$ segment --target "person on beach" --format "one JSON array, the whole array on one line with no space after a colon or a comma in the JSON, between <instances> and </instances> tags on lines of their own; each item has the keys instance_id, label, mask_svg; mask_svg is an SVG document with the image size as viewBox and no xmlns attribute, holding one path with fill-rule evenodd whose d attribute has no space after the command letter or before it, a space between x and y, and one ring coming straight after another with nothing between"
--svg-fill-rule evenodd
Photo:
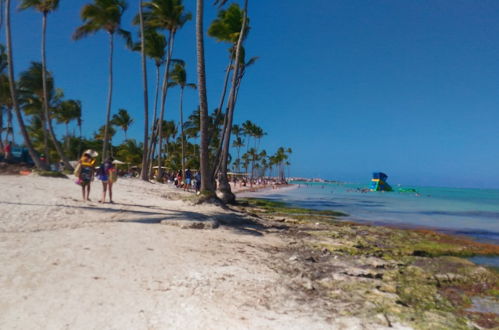
<instances>
[{"instance_id":1,"label":"person on beach","mask_svg":"<svg viewBox=\"0 0 499 330\"><path fill-rule=\"evenodd\" d=\"M100 165L98 172L98 178L102 181L103 187L102 199L98 203L105 203L106 196L106 192L109 191L109 199L110 203L114 203L112 199L112 188L113 184L116 180L117 176L116 169L113 163L114 158L109 157L104 163Z\"/></svg>"},{"instance_id":2,"label":"person on beach","mask_svg":"<svg viewBox=\"0 0 499 330\"><path fill-rule=\"evenodd\" d=\"M95 157L98 155L97 152L90 150L86 150L81 158L77 167L78 173L78 182L82 187L82 193L83 201L91 201L89 198L91 183L94 177Z\"/></svg>"},{"instance_id":3,"label":"person on beach","mask_svg":"<svg viewBox=\"0 0 499 330\"><path fill-rule=\"evenodd\" d=\"M191 185L192 173L190 170L191 169L187 169L185 173L185 178L184 191L189 191L190 185Z\"/></svg>"},{"instance_id":4,"label":"person on beach","mask_svg":"<svg viewBox=\"0 0 499 330\"><path fill-rule=\"evenodd\" d=\"M177 188L181 188L183 184L182 177L182 172L180 169L177 174L177 185L176 183Z\"/></svg>"},{"instance_id":5,"label":"person on beach","mask_svg":"<svg viewBox=\"0 0 499 330\"><path fill-rule=\"evenodd\" d=\"M199 194L200 193L201 181L201 176L200 172L197 172L195 176L196 183L195 184L195 188L196 194Z\"/></svg>"},{"instance_id":6,"label":"person on beach","mask_svg":"<svg viewBox=\"0 0 499 330\"><path fill-rule=\"evenodd\" d=\"M10 160L11 158L12 146L12 142L10 141L5 145L4 150L4 156L6 160Z\"/></svg>"}]
</instances>

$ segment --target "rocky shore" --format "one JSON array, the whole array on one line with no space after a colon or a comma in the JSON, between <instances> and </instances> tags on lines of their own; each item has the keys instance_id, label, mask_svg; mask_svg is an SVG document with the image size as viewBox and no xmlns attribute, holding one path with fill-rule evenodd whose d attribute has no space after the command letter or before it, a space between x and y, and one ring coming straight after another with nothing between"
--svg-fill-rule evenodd
<instances>
[{"instance_id":1,"label":"rocky shore","mask_svg":"<svg viewBox=\"0 0 499 330\"><path fill-rule=\"evenodd\" d=\"M280 273L287 277L294 290L301 293L304 303L316 304L326 315L345 315L374 320L380 324L390 327L396 323L419 329L496 329L499 325L499 274L497 270L476 265L464 258L476 255L499 255L499 246L474 242L466 238L447 235L425 230L411 230L367 225L341 221L342 213L291 208L282 203L258 199L244 199L240 209L268 223L272 223L278 228L286 228L283 234L288 242L286 247L272 251L276 258Z\"/></svg>"}]
</instances>

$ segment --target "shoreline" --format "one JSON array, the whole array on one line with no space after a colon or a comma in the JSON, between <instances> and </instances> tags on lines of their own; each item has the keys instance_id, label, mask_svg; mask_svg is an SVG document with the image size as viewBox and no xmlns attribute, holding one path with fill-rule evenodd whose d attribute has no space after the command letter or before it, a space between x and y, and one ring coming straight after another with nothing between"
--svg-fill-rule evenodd
<instances>
[{"instance_id":1,"label":"shoreline","mask_svg":"<svg viewBox=\"0 0 499 330\"><path fill-rule=\"evenodd\" d=\"M235 190L234 193L238 196L244 197L244 195L251 194L265 195L271 192L284 191L295 189L299 186L297 184L293 184L289 183L291 184L281 184L273 186L272 185L260 186L255 186L252 188L248 187L240 188Z\"/></svg>"},{"instance_id":2,"label":"shoreline","mask_svg":"<svg viewBox=\"0 0 499 330\"><path fill-rule=\"evenodd\" d=\"M473 329L474 323L488 329L499 322L498 316L477 312L467 312L469 298L489 299L499 288L499 275L453 255L482 251L485 245L463 246L462 242L450 241L444 236L338 221L339 212L290 208L280 203L249 199L227 209L211 205L196 205L183 201L176 188L129 179L119 179L115 187L115 204L80 201L82 191L71 180L30 176L0 176L0 182L10 188L0 191L0 207L4 216L0 221L0 262L5 265L0 283L0 306L4 312L0 316L0 328L101 328L111 325L122 328L219 328L221 323L231 328L283 329L364 328L370 329L447 328ZM91 198L100 194L100 185L92 184ZM472 283L482 283L480 287L468 286Z\"/></svg>"}]
</instances>

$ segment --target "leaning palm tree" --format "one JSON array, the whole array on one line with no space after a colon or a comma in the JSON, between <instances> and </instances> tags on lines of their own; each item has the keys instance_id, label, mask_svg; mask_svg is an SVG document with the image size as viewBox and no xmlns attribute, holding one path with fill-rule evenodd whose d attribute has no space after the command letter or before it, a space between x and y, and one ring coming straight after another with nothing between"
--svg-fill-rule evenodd
<instances>
[{"instance_id":1,"label":"leaning palm tree","mask_svg":"<svg viewBox=\"0 0 499 330\"><path fill-rule=\"evenodd\" d=\"M227 176L227 171L229 160L230 140L234 110L236 102L236 95L238 82L238 78L240 73L240 62L242 45L249 31L249 20L247 15L248 7L248 0L245 0L243 10L236 4L231 5L227 10L221 10L218 17L210 27L211 35L216 37L220 41L230 42L232 44L231 51L233 57L230 62L234 61L233 71L226 115L224 121L223 133L219 148L220 158L220 163L215 164L219 169L219 181L220 179L219 189L222 194L222 200L229 203L235 201L235 196L231 191Z\"/></svg>"},{"instance_id":2,"label":"leaning palm tree","mask_svg":"<svg viewBox=\"0 0 499 330\"><path fill-rule=\"evenodd\" d=\"M73 169L62 149L56 137L52 124L49 107L47 83L46 47L46 31L48 14L57 9L59 4L59 0L21 0L20 9L23 10L30 8L32 8L38 11L42 14L42 37L41 48L42 70L43 99L44 119L48 129L50 137L56 149L58 155L63 162L65 167L69 169Z\"/></svg>"},{"instance_id":3,"label":"leaning palm tree","mask_svg":"<svg viewBox=\"0 0 499 330\"><path fill-rule=\"evenodd\" d=\"M19 128L23 137L25 146L28 150L28 152L34 163L37 168L41 169L45 167L38 157L33 147L20 110L17 97L17 92L15 80L13 59L12 42L11 32L10 15L10 10L11 4L10 0L5 0L5 18L6 42L7 50L8 70L9 86L12 104L14 110L18 121Z\"/></svg>"},{"instance_id":4,"label":"leaning palm tree","mask_svg":"<svg viewBox=\"0 0 499 330\"><path fill-rule=\"evenodd\" d=\"M125 109L119 109L118 114L113 115L112 121L111 121L113 125L120 127L124 132L125 136L125 140L128 140L127 136L127 132L129 127L134 121L133 119Z\"/></svg>"},{"instance_id":5,"label":"leaning palm tree","mask_svg":"<svg viewBox=\"0 0 499 330\"><path fill-rule=\"evenodd\" d=\"M175 38L177 31L187 22L192 18L191 14L185 12L184 6L182 0L154 0L144 3L146 11L143 13L144 17L144 23L147 28L160 29L168 31L168 50L166 56L165 72L163 79L160 113L158 120L159 125L156 131L161 132L162 128L165 109L168 86L170 68L170 64L172 60ZM161 137L158 141L158 148L160 152L158 154L158 174L160 178L162 176L161 157L162 141Z\"/></svg>"},{"instance_id":6,"label":"leaning palm tree","mask_svg":"<svg viewBox=\"0 0 499 330\"><path fill-rule=\"evenodd\" d=\"M184 132L183 109L183 100L184 90L186 87L196 89L196 84L192 83L187 83L187 74L185 68L185 64L181 63L176 63L171 73L171 79L170 86L176 86L180 87L180 104L179 109L180 117L180 121L179 125L181 129L181 158L182 170L183 176L185 173L185 139Z\"/></svg>"},{"instance_id":7,"label":"leaning palm tree","mask_svg":"<svg viewBox=\"0 0 499 330\"><path fill-rule=\"evenodd\" d=\"M102 30L108 33L109 37L109 45L110 49L109 60L109 85L104 134L104 139L102 155L104 160L108 155L108 132L110 124L110 119L112 99L113 83L113 61L114 37L116 33L124 37L127 42L130 43L130 34L121 28L121 18L127 6L125 0L94 0L94 3L85 5L82 9L81 13L81 17L83 21L83 25L77 28L73 35L73 39L77 40Z\"/></svg>"}]
</instances>

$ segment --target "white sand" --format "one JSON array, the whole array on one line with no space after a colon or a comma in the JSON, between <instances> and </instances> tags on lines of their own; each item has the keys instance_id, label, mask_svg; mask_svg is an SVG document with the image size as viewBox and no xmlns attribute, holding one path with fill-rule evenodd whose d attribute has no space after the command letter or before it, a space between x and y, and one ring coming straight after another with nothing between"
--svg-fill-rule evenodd
<instances>
[{"instance_id":1,"label":"white sand","mask_svg":"<svg viewBox=\"0 0 499 330\"><path fill-rule=\"evenodd\" d=\"M170 200L161 196L177 191L164 185L147 183L131 179L121 179L115 186L115 204L101 204L94 202L81 203L81 189L70 180L45 178L33 176L0 176L0 329L280 329L366 329L358 320L348 318L328 320L310 307L298 303L272 267L272 257L266 248L284 244L282 239L273 234L254 235L251 228L237 229L223 227L213 230L184 229L158 224L162 220L206 219L231 216L215 206L192 206L180 201ZM101 192L101 182L94 182L90 198L97 202Z\"/></svg>"}]
</instances>

